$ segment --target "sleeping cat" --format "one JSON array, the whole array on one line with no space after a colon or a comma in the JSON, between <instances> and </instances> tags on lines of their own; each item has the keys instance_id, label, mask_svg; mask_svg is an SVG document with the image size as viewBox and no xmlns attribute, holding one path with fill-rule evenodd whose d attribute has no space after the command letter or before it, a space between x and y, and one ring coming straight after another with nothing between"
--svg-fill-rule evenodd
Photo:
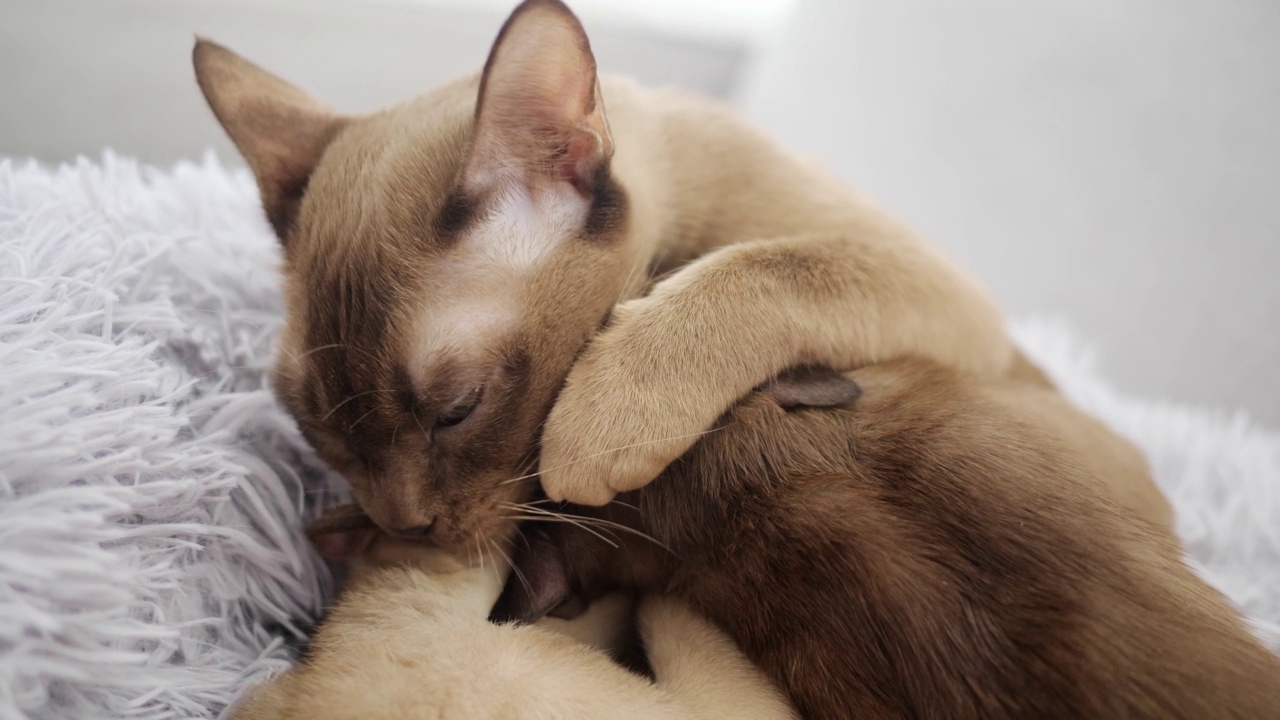
<instances>
[{"instance_id":1,"label":"sleeping cat","mask_svg":"<svg viewBox=\"0 0 1280 720\"><path fill-rule=\"evenodd\" d=\"M605 541L566 521L522 528L530 540L515 556L520 582L509 581L493 617L529 620L550 612L567 617L601 591L620 588L672 593L715 622L785 691L805 718L1100 719L1262 720L1280 717L1280 661L1251 636L1230 604L1186 567L1170 533L1113 500L1119 478L1113 459L1089 451L1099 427L1049 389L1028 382L977 379L929 360L906 358L842 375L815 369L786 375L747 397L655 482L602 508L579 508L575 514L631 530Z\"/></svg>"},{"instance_id":2,"label":"sleeping cat","mask_svg":"<svg viewBox=\"0 0 1280 720\"><path fill-rule=\"evenodd\" d=\"M645 598L639 608L640 631L656 683L621 668L602 651L588 645L612 646L628 608L615 602L594 605L584 623L549 622L546 627L497 627L485 618L499 592L506 569L500 558L486 553L465 557L370 530L348 506L316 524L312 535L328 557L350 559L349 587L315 635L307 658L295 668L252 691L233 712L234 720L441 720L610 718L786 720L796 716L782 696L723 634L675 599Z\"/></svg>"},{"instance_id":3,"label":"sleeping cat","mask_svg":"<svg viewBox=\"0 0 1280 720\"><path fill-rule=\"evenodd\" d=\"M209 105L254 172L266 213L282 244L287 319L274 376L277 394L321 456L348 478L358 502L382 528L456 548L511 532L515 506L532 496L539 478L549 497L596 504L647 483L690 446L741 395L786 367L812 362L847 369L913 353L988 379L1026 364L1011 345L999 313L984 290L901 224L821 169L784 151L719 104L676 91L644 89L624 79L598 76L582 25L559 0L528 0L517 7L499 33L483 70L398 106L361 116L340 115L298 88L211 42L200 39L194 48L195 73ZM1151 516L1167 520L1169 508L1148 477L1134 490Z\"/></svg>"}]
</instances>

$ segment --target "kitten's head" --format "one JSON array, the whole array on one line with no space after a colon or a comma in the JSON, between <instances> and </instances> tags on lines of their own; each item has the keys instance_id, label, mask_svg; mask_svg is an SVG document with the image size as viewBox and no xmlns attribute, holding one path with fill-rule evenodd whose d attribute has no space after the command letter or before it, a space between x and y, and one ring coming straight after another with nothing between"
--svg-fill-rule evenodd
<instances>
[{"instance_id":1,"label":"kitten's head","mask_svg":"<svg viewBox=\"0 0 1280 720\"><path fill-rule=\"evenodd\" d=\"M348 478L357 500L379 526L391 532L429 536L440 545L457 546L503 532L504 503L526 500L535 482L508 482L533 470L540 426L576 354L625 289L635 250L628 240L627 196L611 173L612 138L601 98L593 56L580 23L556 0L530 0L517 7L496 40L484 70L398 107L359 117L338 115L304 92L217 45L198 40L193 54L198 81L211 107L255 174L266 214L283 244L286 320L274 376L277 394L321 456Z\"/></svg>"}]
</instances>

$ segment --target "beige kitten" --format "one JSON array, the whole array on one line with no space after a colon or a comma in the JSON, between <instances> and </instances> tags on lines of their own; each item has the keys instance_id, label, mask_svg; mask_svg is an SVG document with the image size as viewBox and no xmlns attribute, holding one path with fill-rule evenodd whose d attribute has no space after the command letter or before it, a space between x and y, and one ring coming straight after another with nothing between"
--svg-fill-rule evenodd
<instances>
[{"instance_id":1,"label":"beige kitten","mask_svg":"<svg viewBox=\"0 0 1280 720\"><path fill-rule=\"evenodd\" d=\"M313 639L307 660L253 691L233 713L234 720L428 720L522 718L786 719L796 717L782 696L721 632L676 600L654 597L643 600L639 610L640 631L657 683L617 666L604 652L585 643L613 644L627 608L618 602L600 604L572 623L551 619L534 626L496 626L485 619L505 577L487 556L483 567L445 551L379 534L358 548L334 548L353 541L337 532L325 539L327 553L354 552L349 587Z\"/></svg>"},{"instance_id":2,"label":"beige kitten","mask_svg":"<svg viewBox=\"0 0 1280 720\"><path fill-rule=\"evenodd\" d=\"M620 78L599 78L586 34L575 16L558 0L527 0L512 13L496 40L483 70L398 106L362 116L343 115L220 46L201 40L193 50L197 78L208 102L257 177L266 213L283 244L287 323L275 376L277 394L321 455L348 478L358 501L382 528L454 547L507 533L534 489L540 451L541 481L550 497L594 504L647 483L694 442L737 398L785 368L808 363L848 369L911 354L985 377L999 377L1020 362L988 293L907 228L818 167L781 149L720 104L675 91L645 89Z\"/></svg>"}]
</instances>

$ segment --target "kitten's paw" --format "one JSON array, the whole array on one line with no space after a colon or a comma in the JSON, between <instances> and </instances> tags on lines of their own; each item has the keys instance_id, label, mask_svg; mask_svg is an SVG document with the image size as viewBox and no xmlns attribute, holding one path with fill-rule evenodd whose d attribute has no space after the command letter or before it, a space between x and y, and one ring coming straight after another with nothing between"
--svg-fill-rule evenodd
<instances>
[{"instance_id":1,"label":"kitten's paw","mask_svg":"<svg viewBox=\"0 0 1280 720\"><path fill-rule=\"evenodd\" d=\"M540 476L543 487L550 499L588 505L603 505L619 493L635 490L648 484L694 443L720 410L721 398L706 398L691 369L696 366L684 359L679 334L669 319L670 313L651 296L621 305L611 326L592 342L570 372L566 384L548 418L542 441Z\"/></svg>"}]
</instances>

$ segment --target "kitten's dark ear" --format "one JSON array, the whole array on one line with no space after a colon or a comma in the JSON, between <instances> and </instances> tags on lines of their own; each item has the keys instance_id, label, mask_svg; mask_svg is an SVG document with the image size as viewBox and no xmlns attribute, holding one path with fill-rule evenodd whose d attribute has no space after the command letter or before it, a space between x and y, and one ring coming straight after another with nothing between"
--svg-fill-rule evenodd
<instances>
[{"instance_id":1,"label":"kitten's dark ear","mask_svg":"<svg viewBox=\"0 0 1280 720\"><path fill-rule=\"evenodd\" d=\"M198 37L193 52L193 62L197 81L211 109L252 170L260 190L264 210L277 235L284 241L295 218L309 179L323 152L347 120L299 88L264 70L222 46Z\"/></svg>"},{"instance_id":2,"label":"kitten's dark ear","mask_svg":"<svg viewBox=\"0 0 1280 720\"><path fill-rule=\"evenodd\" d=\"M815 366L804 366L787 370L761 387L761 391L769 395L785 410L805 407L826 408L850 405L861 396L861 388L852 380L830 368Z\"/></svg>"},{"instance_id":3,"label":"kitten's dark ear","mask_svg":"<svg viewBox=\"0 0 1280 720\"><path fill-rule=\"evenodd\" d=\"M573 590L566 557L560 546L542 527L528 526L523 533L528 543L518 546L513 563L513 569L502 592L490 613L489 620L499 623L511 622L532 623L548 615L569 620L585 611L587 603Z\"/></svg>"},{"instance_id":4,"label":"kitten's dark ear","mask_svg":"<svg viewBox=\"0 0 1280 720\"><path fill-rule=\"evenodd\" d=\"M345 504L332 509L307 526L306 535L323 558L333 561L347 561L365 552L375 539L380 531L369 517L356 504Z\"/></svg>"},{"instance_id":5,"label":"kitten's dark ear","mask_svg":"<svg viewBox=\"0 0 1280 720\"><path fill-rule=\"evenodd\" d=\"M499 33L484 68L477 103L474 136L463 174L463 185L479 190L496 183L514 181L528 183L544 180L568 182L584 195L591 194L597 173L613 154L613 142L606 118L593 55L583 26L560 0L525 0L511 15Z\"/></svg>"}]
</instances>

